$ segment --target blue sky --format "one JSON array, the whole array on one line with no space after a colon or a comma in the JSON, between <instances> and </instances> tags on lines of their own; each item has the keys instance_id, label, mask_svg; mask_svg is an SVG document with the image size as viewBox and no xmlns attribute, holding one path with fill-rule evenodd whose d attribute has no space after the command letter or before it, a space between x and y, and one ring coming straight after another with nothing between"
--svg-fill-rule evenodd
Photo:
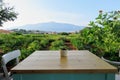
<instances>
[{"instance_id":1,"label":"blue sky","mask_svg":"<svg viewBox=\"0 0 120 80\"><path fill-rule=\"evenodd\" d=\"M14 26L19 26L29 24L33 24L37 23L48 22L52 21L57 22L69 23L82 26L87 26L89 22L89 21L93 20L97 17L99 10L103 10L105 12L117 10L120 10L120 0L3 0L7 5L16 7L15 8L15 11L19 13L18 18L13 22L8 22L3 24L4 28L8 28Z\"/></svg>"}]
</instances>

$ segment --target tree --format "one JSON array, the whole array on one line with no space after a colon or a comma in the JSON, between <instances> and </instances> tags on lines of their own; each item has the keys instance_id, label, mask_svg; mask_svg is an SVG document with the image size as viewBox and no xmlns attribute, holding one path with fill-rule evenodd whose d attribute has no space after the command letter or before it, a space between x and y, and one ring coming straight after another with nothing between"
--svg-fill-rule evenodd
<instances>
[{"instance_id":1,"label":"tree","mask_svg":"<svg viewBox=\"0 0 120 80\"><path fill-rule=\"evenodd\" d=\"M92 27L87 27L80 31L79 37L72 40L72 42L77 48L81 50L82 49L87 49L99 56L101 57L102 56L107 53L109 54L107 55L111 55L113 59L113 55L115 58L117 53L118 56L118 52L120 49L120 11L102 12L104 11L101 10L98 16L95 20L96 21L91 21L89 25L90 26ZM120 57L119 60L120 62Z\"/></svg>"},{"instance_id":2,"label":"tree","mask_svg":"<svg viewBox=\"0 0 120 80\"><path fill-rule=\"evenodd\" d=\"M116 52L118 56L118 50L120 50L120 11L114 11L108 12L98 11L100 12L98 16L95 21L91 21L89 25L93 27L92 28L98 27L96 28L99 28L95 30L94 33L100 28L101 28L99 34L96 36L100 37L98 43L97 44L97 45L103 49L104 53L108 53L109 55L113 56L117 55L115 54ZM101 44L98 45L98 44L99 43Z\"/></svg>"},{"instance_id":3,"label":"tree","mask_svg":"<svg viewBox=\"0 0 120 80\"><path fill-rule=\"evenodd\" d=\"M14 8L13 7L9 7L5 6L5 4L0 1L0 26L2 26L4 22L10 21L14 21L17 17L18 14L15 12L14 13Z\"/></svg>"}]
</instances>

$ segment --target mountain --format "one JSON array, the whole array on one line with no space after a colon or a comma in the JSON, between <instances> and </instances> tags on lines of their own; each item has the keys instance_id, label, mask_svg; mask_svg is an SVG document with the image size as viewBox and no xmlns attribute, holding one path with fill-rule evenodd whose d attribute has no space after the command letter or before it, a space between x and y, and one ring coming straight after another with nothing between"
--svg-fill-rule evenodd
<instances>
[{"instance_id":1,"label":"mountain","mask_svg":"<svg viewBox=\"0 0 120 80\"><path fill-rule=\"evenodd\" d=\"M84 26L79 26L71 24L65 23L49 22L45 23L41 23L35 24L30 24L22 26L16 27L18 29L33 30L35 30L46 31L59 32L71 32L78 31L84 28Z\"/></svg>"}]
</instances>

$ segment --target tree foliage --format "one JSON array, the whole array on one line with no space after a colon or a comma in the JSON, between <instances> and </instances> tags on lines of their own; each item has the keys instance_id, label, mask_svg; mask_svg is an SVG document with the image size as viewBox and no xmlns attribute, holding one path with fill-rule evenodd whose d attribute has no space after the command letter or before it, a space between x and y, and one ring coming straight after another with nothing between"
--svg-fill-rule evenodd
<instances>
[{"instance_id":1,"label":"tree foliage","mask_svg":"<svg viewBox=\"0 0 120 80\"><path fill-rule=\"evenodd\" d=\"M18 14L15 12L14 13L14 8L12 7L8 7L4 5L6 4L0 4L0 26L2 26L4 22L10 21L14 21L17 17Z\"/></svg>"},{"instance_id":2,"label":"tree foliage","mask_svg":"<svg viewBox=\"0 0 120 80\"><path fill-rule=\"evenodd\" d=\"M99 15L98 16L95 20L96 21L91 21L89 25L90 26L92 27L87 27L81 31L80 30L79 37L72 39L71 41L79 50L83 49L87 49L99 56L106 55L106 54L110 56L114 56L115 57L117 53L117 57L118 55L118 53L120 49L120 11L118 11L104 12L100 11Z\"/></svg>"}]
</instances>

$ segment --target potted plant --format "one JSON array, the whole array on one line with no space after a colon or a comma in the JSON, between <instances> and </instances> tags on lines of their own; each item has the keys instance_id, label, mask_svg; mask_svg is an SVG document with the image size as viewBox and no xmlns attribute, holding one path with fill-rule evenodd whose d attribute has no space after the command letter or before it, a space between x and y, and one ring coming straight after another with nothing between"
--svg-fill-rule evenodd
<instances>
[{"instance_id":1,"label":"potted plant","mask_svg":"<svg viewBox=\"0 0 120 80\"><path fill-rule=\"evenodd\" d=\"M118 67L119 65L120 67L120 46L119 37L117 38L114 34L110 33L112 34L108 33L110 34L104 34L107 36L103 38L104 42L104 43L101 44L102 48L103 52L102 50L103 54L102 52L103 56L102 54L102 59L109 63L114 65Z\"/></svg>"},{"instance_id":2,"label":"potted plant","mask_svg":"<svg viewBox=\"0 0 120 80\"><path fill-rule=\"evenodd\" d=\"M61 57L66 57L67 55L67 48L68 50L67 46L60 46L60 53Z\"/></svg>"},{"instance_id":3,"label":"potted plant","mask_svg":"<svg viewBox=\"0 0 120 80\"><path fill-rule=\"evenodd\" d=\"M116 66L120 66L120 51L118 47L120 46L115 45L117 46L112 46L111 44L111 49L109 46L109 51L104 51L104 53L102 57L102 59L111 64L115 65Z\"/></svg>"}]
</instances>

